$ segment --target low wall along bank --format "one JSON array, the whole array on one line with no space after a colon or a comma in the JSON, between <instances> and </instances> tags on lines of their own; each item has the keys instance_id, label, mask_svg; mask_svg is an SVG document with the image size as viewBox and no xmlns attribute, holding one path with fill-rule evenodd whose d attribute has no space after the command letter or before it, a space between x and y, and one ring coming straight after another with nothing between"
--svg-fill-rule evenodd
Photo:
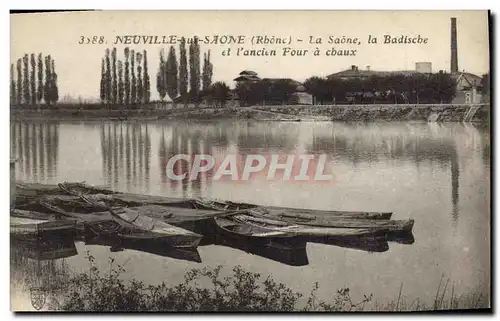
<instances>
[{"instance_id":1,"label":"low wall along bank","mask_svg":"<svg viewBox=\"0 0 500 321\"><path fill-rule=\"evenodd\" d=\"M431 105L413 104L402 104L400 105L316 105L312 106L300 105L266 106L261 106L257 109L296 116L297 118L308 117L326 118L335 121L411 121L456 122L468 121L477 122L485 122L489 121L490 113L490 104L479 104L475 105L467 104L435 104Z\"/></svg>"},{"instance_id":2,"label":"low wall along bank","mask_svg":"<svg viewBox=\"0 0 500 321\"><path fill-rule=\"evenodd\" d=\"M118 109L96 108L92 106L79 105L75 106L58 106L47 109L41 109L11 108L11 119L35 118L62 119L127 119L131 118L174 119L195 119L206 120L224 118L268 120L305 120L342 121L396 121L451 122L489 122L490 116L490 104L484 104L471 105L467 104L447 104L421 105L402 104L400 105L286 105L214 108L188 106L188 108L181 107L164 109L160 108L152 108L148 105L137 109Z\"/></svg>"}]
</instances>

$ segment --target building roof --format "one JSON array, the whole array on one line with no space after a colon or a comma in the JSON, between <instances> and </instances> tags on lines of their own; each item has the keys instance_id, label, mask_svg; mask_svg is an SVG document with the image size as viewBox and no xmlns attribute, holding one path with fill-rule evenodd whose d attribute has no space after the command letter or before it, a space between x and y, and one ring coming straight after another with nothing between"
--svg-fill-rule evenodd
<instances>
[{"instance_id":1,"label":"building roof","mask_svg":"<svg viewBox=\"0 0 500 321\"><path fill-rule=\"evenodd\" d=\"M241 72L238 74L242 76L248 75L246 76L255 76L259 75L255 72L251 70L245 70Z\"/></svg>"},{"instance_id":2,"label":"building roof","mask_svg":"<svg viewBox=\"0 0 500 321\"><path fill-rule=\"evenodd\" d=\"M298 86L302 85L302 83L298 81L294 80L290 78L265 78L261 79L264 81L273 82L283 81L288 82L296 86Z\"/></svg>"},{"instance_id":3,"label":"building roof","mask_svg":"<svg viewBox=\"0 0 500 321\"><path fill-rule=\"evenodd\" d=\"M453 73L452 76L456 81L457 83L460 81L464 81L470 85L468 86L480 86L482 83L482 77L466 72L456 72L458 73Z\"/></svg>"},{"instance_id":4,"label":"building roof","mask_svg":"<svg viewBox=\"0 0 500 321\"><path fill-rule=\"evenodd\" d=\"M328 75L327 78L367 78L373 76L384 76L397 75L410 76L415 74L419 74L420 72L413 70L389 71L364 70L355 69L351 69L353 68L342 71Z\"/></svg>"},{"instance_id":5,"label":"building roof","mask_svg":"<svg viewBox=\"0 0 500 321\"><path fill-rule=\"evenodd\" d=\"M260 81L261 79L256 75L242 75L238 77L232 80L239 82L240 81Z\"/></svg>"}]
</instances>

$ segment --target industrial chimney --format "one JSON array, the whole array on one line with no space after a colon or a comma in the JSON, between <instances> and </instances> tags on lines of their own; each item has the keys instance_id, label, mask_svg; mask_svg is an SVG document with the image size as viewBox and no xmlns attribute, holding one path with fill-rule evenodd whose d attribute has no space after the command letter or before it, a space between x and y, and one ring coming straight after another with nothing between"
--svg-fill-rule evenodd
<instances>
[{"instance_id":1,"label":"industrial chimney","mask_svg":"<svg viewBox=\"0 0 500 321\"><path fill-rule=\"evenodd\" d=\"M451 19L451 58L450 67L451 73L458 73L458 63L457 42L457 33L456 18L454 17L452 18Z\"/></svg>"}]
</instances>

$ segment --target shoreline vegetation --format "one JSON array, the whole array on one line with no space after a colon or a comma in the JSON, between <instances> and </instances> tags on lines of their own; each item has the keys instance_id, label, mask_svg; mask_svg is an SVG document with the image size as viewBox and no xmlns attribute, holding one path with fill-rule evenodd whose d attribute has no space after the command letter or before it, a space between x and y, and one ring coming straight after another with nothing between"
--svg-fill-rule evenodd
<instances>
[{"instance_id":1,"label":"shoreline vegetation","mask_svg":"<svg viewBox=\"0 0 500 321\"><path fill-rule=\"evenodd\" d=\"M49 302L48 309L58 311L92 311L96 312L115 311L193 311L243 311L262 312L266 311L297 312L342 312L373 311L386 312L479 309L490 309L489 295L482 293L468 293L460 295L456 293L454 286L449 279L441 278L434 297L409 301L404 294L403 283L392 301L382 303L377 301L373 294L364 294L361 299L353 299L349 288L333 289L331 298L325 301L317 298L319 283L313 284L310 292L305 294L294 291L286 285L278 282L270 276L265 277L258 273L250 272L236 265L228 276L224 276L228 269L218 266L214 268L192 269L186 272L181 283L173 285L166 281L156 285L146 285L134 278L125 282L121 277L126 270L122 265L118 265L109 257L109 270L101 271L94 264L95 258L87 251L86 258L89 264L88 271L73 275L69 280L58 300L54 299ZM202 287L200 283L208 283Z\"/></svg>"},{"instance_id":2,"label":"shoreline vegetation","mask_svg":"<svg viewBox=\"0 0 500 321\"><path fill-rule=\"evenodd\" d=\"M228 106L222 107L187 105L162 102L152 102L128 108L121 108L99 103L77 104L69 104L60 103L49 108L40 108L36 106L11 107L11 119L87 120L150 120L187 119L198 120L241 119L271 121L386 121L459 122L465 121L474 122L489 122L490 116L490 104L398 104L334 105L273 105L269 106L255 105L247 107Z\"/></svg>"}]
</instances>

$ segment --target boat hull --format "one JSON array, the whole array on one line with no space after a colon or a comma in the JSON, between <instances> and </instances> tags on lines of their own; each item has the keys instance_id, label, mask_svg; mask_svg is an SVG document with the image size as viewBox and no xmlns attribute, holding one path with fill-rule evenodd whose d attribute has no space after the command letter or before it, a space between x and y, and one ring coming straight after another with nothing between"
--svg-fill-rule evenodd
<instances>
[{"instance_id":1,"label":"boat hull","mask_svg":"<svg viewBox=\"0 0 500 321\"><path fill-rule=\"evenodd\" d=\"M54 234L67 233L71 233L75 231L76 221L72 220L60 220L48 221L15 217L11 217L10 227L10 231L11 235L24 236L41 236Z\"/></svg>"}]
</instances>

